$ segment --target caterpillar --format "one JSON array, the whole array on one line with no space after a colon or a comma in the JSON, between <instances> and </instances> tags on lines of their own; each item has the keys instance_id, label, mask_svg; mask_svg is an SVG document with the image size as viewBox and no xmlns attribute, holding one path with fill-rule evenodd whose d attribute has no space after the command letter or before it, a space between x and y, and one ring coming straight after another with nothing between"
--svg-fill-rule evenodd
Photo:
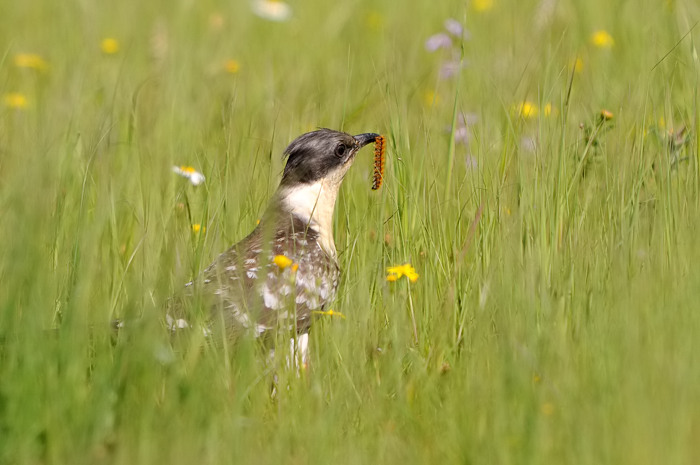
<instances>
[{"instance_id":1,"label":"caterpillar","mask_svg":"<svg viewBox=\"0 0 700 465\"><path fill-rule=\"evenodd\" d=\"M376 190L380 188L382 184L384 175L386 145L384 136L379 135L375 140L374 157L374 166L373 175L372 190Z\"/></svg>"}]
</instances>

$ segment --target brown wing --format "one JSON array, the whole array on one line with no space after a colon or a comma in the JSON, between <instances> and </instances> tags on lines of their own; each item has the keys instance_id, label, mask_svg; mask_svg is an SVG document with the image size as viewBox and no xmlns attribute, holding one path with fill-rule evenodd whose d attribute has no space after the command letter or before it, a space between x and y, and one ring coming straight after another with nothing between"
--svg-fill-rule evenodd
<instances>
[{"instance_id":1,"label":"brown wing","mask_svg":"<svg viewBox=\"0 0 700 465\"><path fill-rule=\"evenodd\" d=\"M308 331L313 311L320 310L334 298L338 283L339 271L336 261L324 252L318 244L313 230L306 230L299 220L290 220L288 226L268 234L260 226L243 240L222 254L192 282L187 284L185 292L179 297L169 311L169 324L173 330L189 326L188 319L181 317L186 306L198 306L209 310L209 327L223 327L229 335L247 330L260 337L276 329L293 330L303 333ZM291 260L292 264L281 269L273 259L278 255L283 255Z\"/></svg>"}]
</instances>

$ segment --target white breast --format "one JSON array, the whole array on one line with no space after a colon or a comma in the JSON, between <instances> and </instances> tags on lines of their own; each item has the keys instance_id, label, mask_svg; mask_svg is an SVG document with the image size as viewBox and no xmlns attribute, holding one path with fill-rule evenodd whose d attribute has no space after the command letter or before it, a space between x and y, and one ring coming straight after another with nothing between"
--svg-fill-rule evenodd
<instances>
[{"instance_id":1,"label":"white breast","mask_svg":"<svg viewBox=\"0 0 700 465\"><path fill-rule=\"evenodd\" d=\"M314 183L282 188L279 194L281 203L285 209L296 216L316 231L319 236L318 242L326 253L334 257L337 255L333 238L333 218L334 208L338 192L339 183L334 183L332 179L325 179Z\"/></svg>"}]
</instances>

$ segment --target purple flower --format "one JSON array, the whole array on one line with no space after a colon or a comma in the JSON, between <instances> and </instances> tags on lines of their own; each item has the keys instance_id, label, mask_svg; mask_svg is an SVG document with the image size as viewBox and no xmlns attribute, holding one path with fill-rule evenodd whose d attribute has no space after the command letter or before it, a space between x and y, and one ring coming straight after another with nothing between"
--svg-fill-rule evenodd
<instances>
[{"instance_id":1,"label":"purple flower","mask_svg":"<svg viewBox=\"0 0 700 465\"><path fill-rule=\"evenodd\" d=\"M464 28L460 22L452 18L448 18L450 19L445 20L444 26L447 31L452 35L457 38L462 39L469 39L469 33Z\"/></svg>"},{"instance_id":2,"label":"purple flower","mask_svg":"<svg viewBox=\"0 0 700 465\"><path fill-rule=\"evenodd\" d=\"M469 129L466 127L455 127L454 137L455 143L460 143L466 145L469 143L471 137L470 136Z\"/></svg>"},{"instance_id":3,"label":"purple flower","mask_svg":"<svg viewBox=\"0 0 700 465\"><path fill-rule=\"evenodd\" d=\"M457 122L454 133L454 137L455 143L466 145L469 145L472 135L471 137L470 127L477 123L478 118L476 114L472 113L460 113L458 116ZM452 128L445 128L449 132Z\"/></svg>"},{"instance_id":4,"label":"purple flower","mask_svg":"<svg viewBox=\"0 0 700 465\"><path fill-rule=\"evenodd\" d=\"M444 23L445 29L451 34L456 37L461 37L463 33L463 27L461 23L456 20L452 18L448 18Z\"/></svg>"},{"instance_id":5,"label":"purple flower","mask_svg":"<svg viewBox=\"0 0 700 465\"><path fill-rule=\"evenodd\" d=\"M472 126L476 124L478 121L478 115L474 113L460 113L458 116L458 120L460 125L468 126Z\"/></svg>"},{"instance_id":6,"label":"purple flower","mask_svg":"<svg viewBox=\"0 0 700 465\"><path fill-rule=\"evenodd\" d=\"M430 52L434 52L441 48L452 48L452 40L447 34L443 33L439 33L429 37L426 41L425 46L426 50Z\"/></svg>"},{"instance_id":7,"label":"purple flower","mask_svg":"<svg viewBox=\"0 0 700 465\"><path fill-rule=\"evenodd\" d=\"M467 63L461 63L457 60L453 61L443 62L439 71L439 79L448 79L455 75L460 69L465 67Z\"/></svg>"}]
</instances>

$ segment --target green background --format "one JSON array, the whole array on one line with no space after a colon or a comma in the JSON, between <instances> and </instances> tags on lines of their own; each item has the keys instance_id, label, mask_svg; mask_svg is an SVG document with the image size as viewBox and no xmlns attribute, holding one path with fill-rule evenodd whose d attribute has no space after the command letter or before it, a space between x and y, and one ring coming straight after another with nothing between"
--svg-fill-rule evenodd
<instances>
[{"instance_id":1,"label":"green background","mask_svg":"<svg viewBox=\"0 0 700 465\"><path fill-rule=\"evenodd\" d=\"M700 7L695 1L497 0L483 12L466 2L295 1L289 21L276 23L254 16L249 3L202 0L96 2L4 1L0 18L0 94L22 93L26 107L0 109L0 462L16 464L253 463L687 464L700 463L700 284L699 263L700 163L698 105ZM279 359L271 368L251 341L231 347L207 343L198 333L171 342L160 313L164 300L254 226L281 177L283 148L297 135L317 127L386 134L388 143L386 179L381 191L371 192L372 152L365 148L345 180L336 209L335 236L344 275L334 309L347 317L323 317L312 327L310 368L298 376ZM470 38L430 54L423 44L450 17L466 26ZM386 281L386 267L410 262L421 276L415 283ZM196 188L170 171L173 165L192 165L208 178ZM19 53L38 53L46 69L20 68L14 63ZM440 79L440 65L457 56L466 66L451 79ZM113 340L109 322L116 316L135 323ZM600 49L590 39L596 30L607 30L615 44ZM119 41L117 54L103 54L99 43L108 36ZM469 114L468 145L459 140L460 114ZM273 371L279 379L277 396L269 396ZM539 109L536 114L517 111L523 101ZM223 65L233 58L241 68L229 74ZM614 114L610 121L600 119L602 109ZM194 234L193 223L207 228Z\"/></svg>"}]
</instances>

